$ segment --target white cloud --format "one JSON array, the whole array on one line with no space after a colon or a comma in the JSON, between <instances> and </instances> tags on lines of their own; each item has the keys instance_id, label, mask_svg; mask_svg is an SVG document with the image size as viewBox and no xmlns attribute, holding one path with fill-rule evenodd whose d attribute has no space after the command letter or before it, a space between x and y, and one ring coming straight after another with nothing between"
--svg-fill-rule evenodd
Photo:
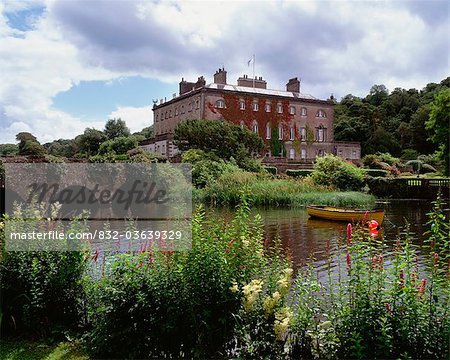
<instances>
[{"instance_id":1,"label":"white cloud","mask_svg":"<svg viewBox=\"0 0 450 360\"><path fill-rule=\"evenodd\" d=\"M30 2L4 1L0 7L0 142L12 141L16 130L28 129L42 141L63 137L72 137L88 126L103 127L103 120L77 118L53 107L52 98L81 81L101 80L106 81L134 75L175 83L183 77L191 81L204 74L209 82L215 70L225 64L231 84L242 73L251 74L246 61L256 53L256 75L265 77L271 88L283 89L288 78L295 76L302 78L302 90L318 97L328 97L332 91L337 97L350 93L363 97L373 84L384 84L391 89L395 87L423 87L429 82L441 80L448 75L448 4L444 1L422 2L337 1L265 2L164 2L96 1L84 2L49 0L38 0ZM24 32L10 27L4 14L43 5L47 8L33 23L32 29ZM110 113L110 117L122 117L134 131L151 124L151 110L121 106ZM157 94L162 97L170 94Z\"/></svg>"},{"instance_id":2,"label":"white cloud","mask_svg":"<svg viewBox=\"0 0 450 360\"><path fill-rule=\"evenodd\" d=\"M109 114L108 118L111 119L116 118L120 118L125 121L131 132L136 132L141 130L145 127L147 127L153 124L153 114L151 105L146 107L119 107L114 111Z\"/></svg>"}]
</instances>

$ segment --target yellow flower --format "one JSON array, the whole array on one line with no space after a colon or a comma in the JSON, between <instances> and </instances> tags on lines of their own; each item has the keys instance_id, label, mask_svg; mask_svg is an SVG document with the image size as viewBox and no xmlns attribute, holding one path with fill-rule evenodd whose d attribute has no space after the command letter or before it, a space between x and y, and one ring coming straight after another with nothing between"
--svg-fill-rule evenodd
<instances>
[{"instance_id":1,"label":"yellow flower","mask_svg":"<svg viewBox=\"0 0 450 360\"><path fill-rule=\"evenodd\" d=\"M277 283L278 283L280 291L282 294L286 294L288 291L290 287L290 283L293 272L294 271L290 268L287 268L283 270L283 273Z\"/></svg>"},{"instance_id":2,"label":"yellow flower","mask_svg":"<svg viewBox=\"0 0 450 360\"><path fill-rule=\"evenodd\" d=\"M247 312L252 311L254 302L258 299L259 295L259 294L262 290L263 281L255 279L256 280L253 280L248 284L243 287L243 291L244 295L243 302L244 308Z\"/></svg>"},{"instance_id":3,"label":"yellow flower","mask_svg":"<svg viewBox=\"0 0 450 360\"><path fill-rule=\"evenodd\" d=\"M265 311L266 315L268 315L272 314L274 309L278 303L281 298L281 294L277 291L273 293L271 297L266 297L263 302L263 307Z\"/></svg>"},{"instance_id":4,"label":"yellow flower","mask_svg":"<svg viewBox=\"0 0 450 360\"><path fill-rule=\"evenodd\" d=\"M239 291L239 287L237 283L238 282L233 281L232 285L229 289L234 293L240 292Z\"/></svg>"},{"instance_id":5,"label":"yellow flower","mask_svg":"<svg viewBox=\"0 0 450 360\"><path fill-rule=\"evenodd\" d=\"M289 327L289 324L293 316L293 313L289 307L285 306L275 313L274 330L276 336L278 340L283 340Z\"/></svg>"}]
</instances>

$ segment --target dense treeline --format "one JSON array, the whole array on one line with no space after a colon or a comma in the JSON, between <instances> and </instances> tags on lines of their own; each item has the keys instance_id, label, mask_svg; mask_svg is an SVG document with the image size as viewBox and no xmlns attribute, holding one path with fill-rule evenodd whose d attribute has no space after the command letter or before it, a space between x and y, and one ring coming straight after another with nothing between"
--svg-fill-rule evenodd
<instances>
[{"instance_id":1,"label":"dense treeline","mask_svg":"<svg viewBox=\"0 0 450 360\"><path fill-rule=\"evenodd\" d=\"M335 141L359 141L361 145L363 155L378 153L389 153L395 156L400 156L405 153L430 154L440 149L438 143L431 140L435 129L426 126L432 111L433 103L438 95L450 87L450 76L438 83L429 83L423 90L395 88L391 93L384 85L374 85L367 96L363 98L357 97L350 94L342 98L335 108ZM447 114L447 137L448 133L448 112Z\"/></svg>"}]
</instances>

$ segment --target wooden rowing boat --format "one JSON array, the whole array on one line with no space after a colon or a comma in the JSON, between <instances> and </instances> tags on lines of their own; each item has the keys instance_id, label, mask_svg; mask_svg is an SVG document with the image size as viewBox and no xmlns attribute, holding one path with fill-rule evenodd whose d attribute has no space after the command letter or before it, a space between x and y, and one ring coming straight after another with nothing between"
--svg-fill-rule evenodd
<instances>
[{"instance_id":1,"label":"wooden rowing boat","mask_svg":"<svg viewBox=\"0 0 450 360\"><path fill-rule=\"evenodd\" d=\"M328 206L319 206L313 205L311 206L307 206L307 211L310 217L324 219L329 220L350 222L354 223L359 222L363 222L365 223L371 220L376 220L380 226L383 222L384 216L384 209L366 210L360 210L341 208L334 207Z\"/></svg>"}]
</instances>

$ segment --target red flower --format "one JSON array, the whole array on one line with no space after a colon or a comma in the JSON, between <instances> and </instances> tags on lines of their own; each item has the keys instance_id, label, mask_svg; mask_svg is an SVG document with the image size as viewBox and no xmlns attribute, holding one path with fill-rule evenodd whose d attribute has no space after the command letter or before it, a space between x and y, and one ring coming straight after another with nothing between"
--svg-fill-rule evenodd
<instances>
[{"instance_id":1,"label":"red flower","mask_svg":"<svg viewBox=\"0 0 450 360\"><path fill-rule=\"evenodd\" d=\"M420 285L419 284L418 289L419 295L423 295L425 291L426 283L427 280L426 279L422 279L422 281Z\"/></svg>"},{"instance_id":2,"label":"red flower","mask_svg":"<svg viewBox=\"0 0 450 360\"><path fill-rule=\"evenodd\" d=\"M350 253L347 253L346 258L347 266L350 270L351 268L351 260Z\"/></svg>"},{"instance_id":3,"label":"red flower","mask_svg":"<svg viewBox=\"0 0 450 360\"><path fill-rule=\"evenodd\" d=\"M99 251L100 250L96 249L92 257L93 260L96 261L97 261L99 255Z\"/></svg>"},{"instance_id":4,"label":"red flower","mask_svg":"<svg viewBox=\"0 0 450 360\"><path fill-rule=\"evenodd\" d=\"M348 222L347 229L347 240L349 244L352 238L352 225L349 223Z\"/></svg>"},{"instance_id":5,"label":"red flower","mask_svg":"<svg viewBox=\"0 0 450 360\"><path fill-rule=\"evenodd\" d=\"M389 315L391 315L391 308L389 304L390 303L386 303L385 305L386 309L387 310Z\"/></svg>"}]
</instances>

